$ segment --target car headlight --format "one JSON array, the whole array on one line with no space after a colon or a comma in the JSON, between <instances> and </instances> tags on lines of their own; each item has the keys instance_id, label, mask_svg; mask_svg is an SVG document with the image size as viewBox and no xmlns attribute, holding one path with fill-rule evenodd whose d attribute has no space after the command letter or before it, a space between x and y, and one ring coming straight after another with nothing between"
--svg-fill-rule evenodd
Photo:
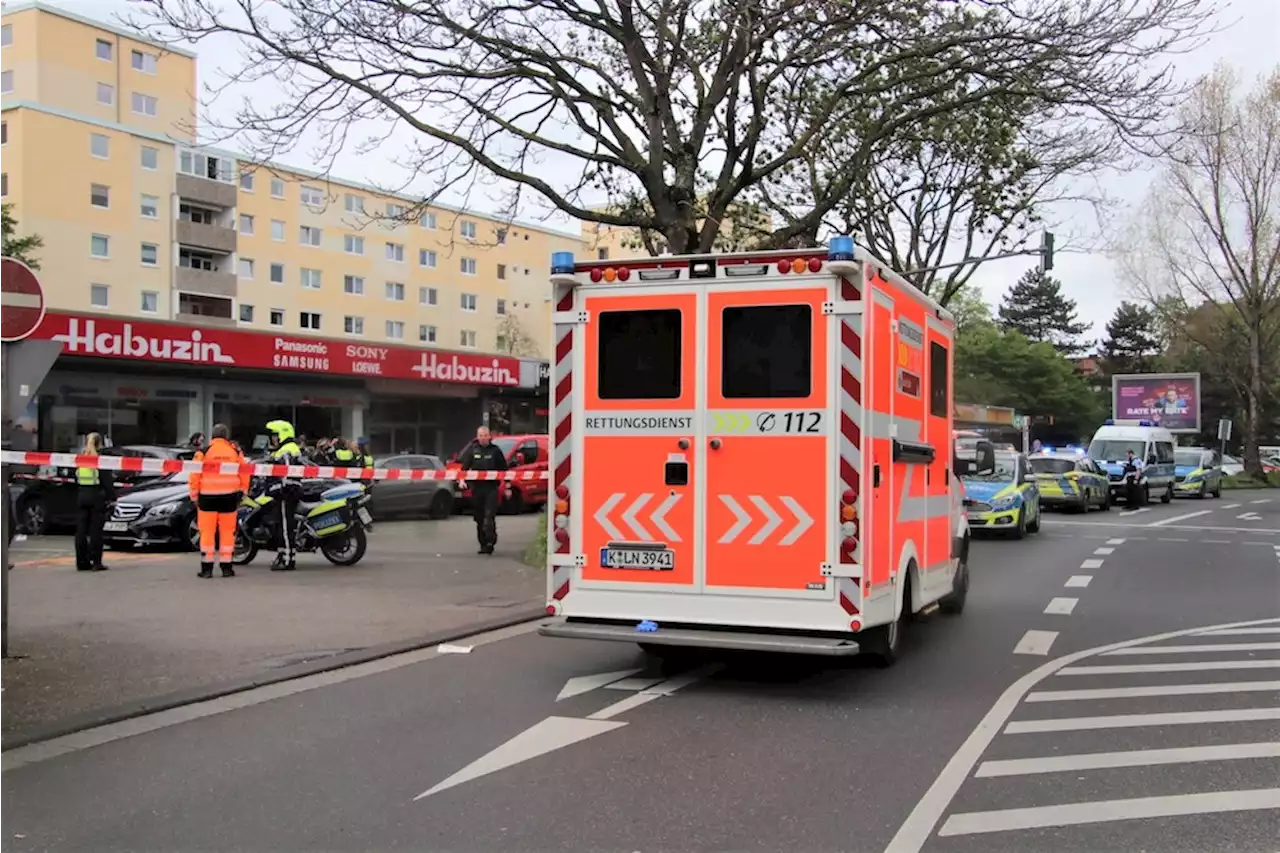
<instances>
[{"instance_id":1,"label":"car headlight","mask_svg":"<svg viewBox=\"0 0 1280 853\"><path fill-rule=\"evenodd\" d=\"M1184 482L1196 482L1200 480L1204 477L1204 472L1194 472L1185 476Z\"/></svg>"},{"instance_id":2,"label":"car headlight","mask_svg":"<svg viewBox=\"0 0 1280 853\"><path fill-rule=\"evenodd\" d=\"M170 516L183 508L183 501L174 501L153 506L147 511L146 516L153 518L157 518Z\"/></svg>"},{"instance_id":3,"label":"car headlight","mask_svg":"<svg viewBox=\"0 0 1280 853\"><path fill-rule=\"evenodd\" d=\"M1002 498L998 498L991 501L993 511L1001 511L1013 508L1020 500L1019 496L1015 495L1011 495Z\"/></svg>"}]
</instances>

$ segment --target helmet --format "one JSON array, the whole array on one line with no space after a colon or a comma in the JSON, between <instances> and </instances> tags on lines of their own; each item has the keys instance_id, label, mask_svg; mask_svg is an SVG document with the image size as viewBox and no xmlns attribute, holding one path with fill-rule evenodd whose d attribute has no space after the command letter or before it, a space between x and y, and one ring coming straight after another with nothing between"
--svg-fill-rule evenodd
<instances>
[{"instance_id":1,"label":"helmet","mask_svg":"<svg viewBox=\"0 0 1280 853\"><path fill-rule=\"evenodd\" d=\"M266 429L276 437L281 443L294 438L295 434L293 426L289 422L282 420L274 420L266 423Z\"/></svg>"},{"instance_id":2,"label":"helmet","mask_svg":"<svg viewBox=\"0 0 1280 853\"><path fill-rule=\"evenodd\" d=\"M368 440L366 436L361 436L356 439L357 446L363 447L368 444Z\"/></svg>"}]
</instances>

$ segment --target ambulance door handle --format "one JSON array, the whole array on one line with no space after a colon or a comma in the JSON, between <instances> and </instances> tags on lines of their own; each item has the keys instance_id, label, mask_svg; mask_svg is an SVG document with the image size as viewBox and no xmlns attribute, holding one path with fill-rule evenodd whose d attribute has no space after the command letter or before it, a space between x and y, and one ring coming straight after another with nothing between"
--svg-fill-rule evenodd
<instances>
[{"instance_id":1,"label":"ambulance door handle","mask_svg":"<svg viewBox=\"0 0 1280 853\"><path fill-rule=\"evenodd\" d=\"M710 445L711 449L716 450L720 449L722 445L721 439L717 438L712 438L710 441Z\"/></svg>"}]
</instances>

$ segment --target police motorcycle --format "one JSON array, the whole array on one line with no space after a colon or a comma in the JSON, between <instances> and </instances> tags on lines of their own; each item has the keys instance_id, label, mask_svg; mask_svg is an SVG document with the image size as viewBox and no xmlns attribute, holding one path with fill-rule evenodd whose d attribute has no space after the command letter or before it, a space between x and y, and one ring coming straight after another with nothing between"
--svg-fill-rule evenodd
<instances>
[{"instance_id":1,"label":"police motorcycle","mask_svg":"<svg viewBox=\"0 0 1280 853\"><path fill-rule=\"evenodd\" d=\"M318 550L331 563L342 566L356 565L367 551L368 533L372 531L373 519L367 507L370 498L363 486L357 483L346 483L324 489L318 496L318 500L301 500L290 523L294 525L294 550L298 553L313 553ZM238 531L233 561L236 566L250 563L260 550L276 551L281 545L281 515L276 498L267 492L266 478L255 478L239 509L237 523Z\"/></svg>"}]
</instances>

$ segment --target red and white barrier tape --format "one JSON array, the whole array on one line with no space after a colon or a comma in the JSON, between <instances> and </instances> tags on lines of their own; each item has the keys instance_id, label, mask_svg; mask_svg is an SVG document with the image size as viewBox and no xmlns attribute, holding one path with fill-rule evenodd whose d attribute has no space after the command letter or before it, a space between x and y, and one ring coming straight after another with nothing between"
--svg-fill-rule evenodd
<instances>
[{"instance_id":1,"label":"red and white barrier tape","mask_svg":"<svg viewBox=\"0 0 1280 853\"><path fill-rule=\"evenodd\" d=\"M491 472L455 470L399 469L258 463L224 463L107 455L87 456L68 453L6 451L0 451L0 460L5 464L75 468L82 467L123 472L156 474L181 472L235 474L248 470L254 477L331 478L354 480L468 480L536 481L548 479L548 470Z\"/></svg>"}]
</instances>

